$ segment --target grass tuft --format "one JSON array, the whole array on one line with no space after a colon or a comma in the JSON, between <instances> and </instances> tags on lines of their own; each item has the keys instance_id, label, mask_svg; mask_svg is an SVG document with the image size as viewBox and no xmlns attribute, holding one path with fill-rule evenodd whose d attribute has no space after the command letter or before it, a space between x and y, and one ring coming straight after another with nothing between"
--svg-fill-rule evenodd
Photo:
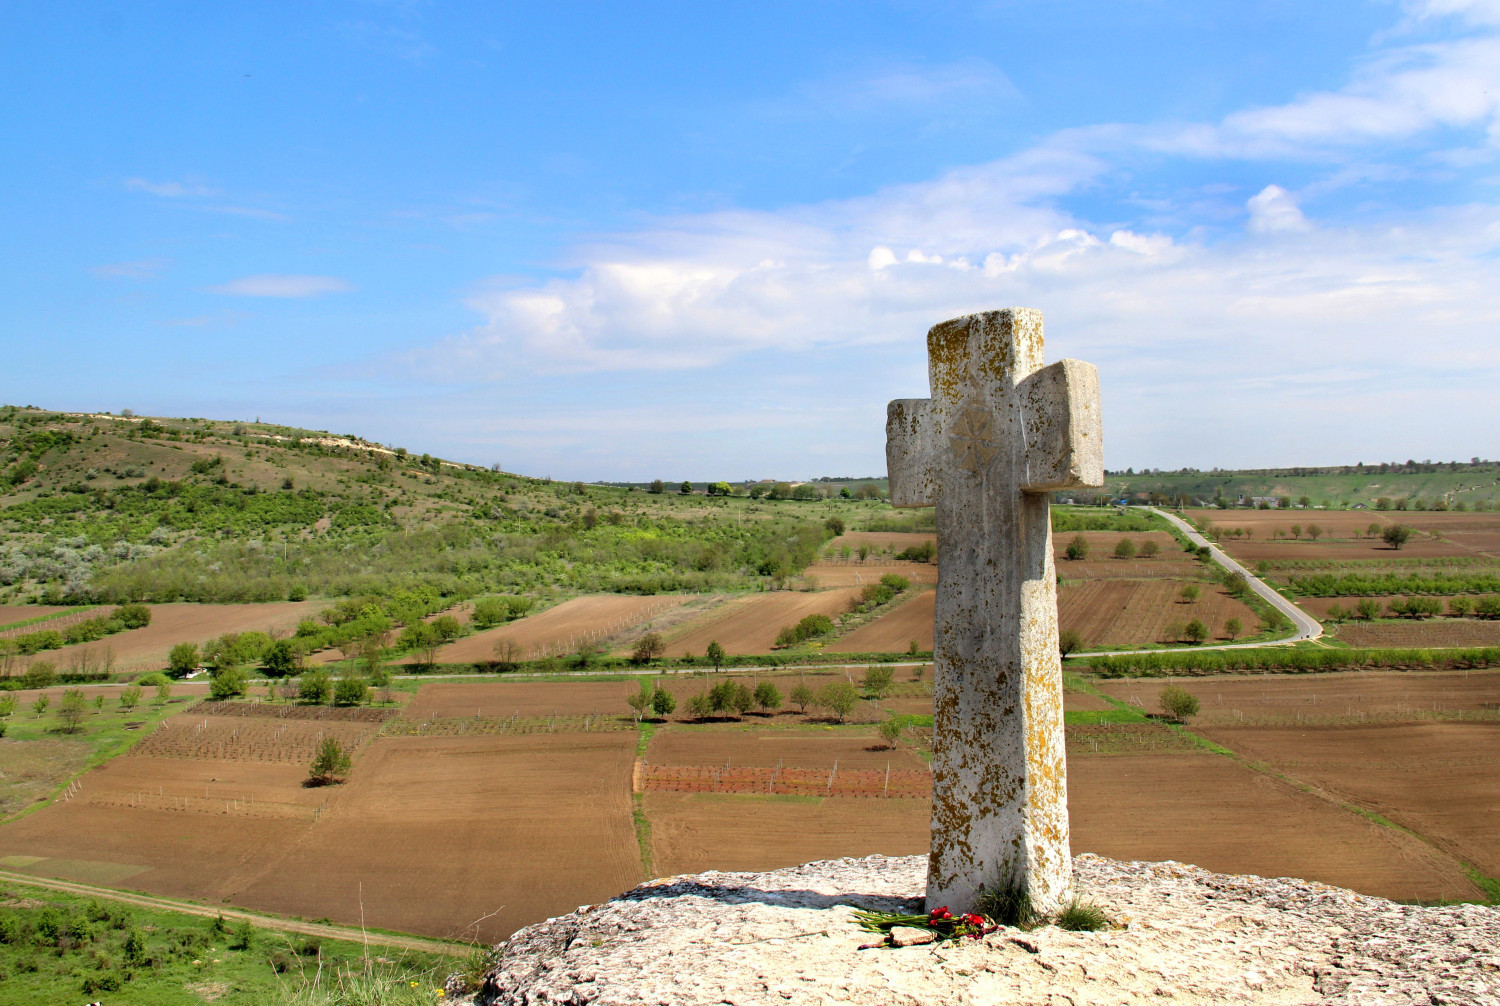
<instances>
[{"instance_id":1,"label":"grass tuft","mask_svg":"<svg viewBox=\"0 0 1500 1006\"><path fill-rule=\"evenodd\" d=\"M1090 902L1075 900L1062 909L1056 920L1057 928L1070 931L1099 931L1111 928L1112 922L1102 909Z\"/></svg>"}]
</instances>

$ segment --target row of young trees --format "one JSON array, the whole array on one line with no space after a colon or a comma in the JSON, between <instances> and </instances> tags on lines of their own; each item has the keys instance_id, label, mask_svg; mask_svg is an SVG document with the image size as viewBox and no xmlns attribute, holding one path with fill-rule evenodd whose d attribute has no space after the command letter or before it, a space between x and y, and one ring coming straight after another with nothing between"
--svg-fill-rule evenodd
<instances>
[{"instance_id":1,"label":"row of young trees","mask_svg":"<svg viewBox=\"0 0 1500 1006\"><path fill-rule=\"evenodd\" d=\"M1395 597L1384 604L1384 617L1422 619L1436 616L1446 611L1450 616L1460 618L1472 616L1488 620L1500 619L1500 595L1489 594L1476 597L1461 595L1448 598L1445 604L1442 598L1429 596ZM1330 605L1324 617L1337 625L1354 619L1366 621L1382 617L1382 603L1374 598L1361 598L1348 608L1338 604Z\"/></svg>"},{"instance_id":2,"label":"row of young trees","mask_svg":"<svg viewBox=\"0 0 1500 1006\"><path fill-rule=\"evenodd\" d=\"M1149 539L1138 546L1133 539L1126 537L1118 540L1113 550L1113 557L1120 559L1131 559L1138 555L1143 558L1153 558L1159 554L1161 546L1154 540ZM1088 559L1091 549L1090 543L1081 535L1077 535L1069 541L1065 549L1065 559L1076 561Z\"/></svg>"}]
</instances>

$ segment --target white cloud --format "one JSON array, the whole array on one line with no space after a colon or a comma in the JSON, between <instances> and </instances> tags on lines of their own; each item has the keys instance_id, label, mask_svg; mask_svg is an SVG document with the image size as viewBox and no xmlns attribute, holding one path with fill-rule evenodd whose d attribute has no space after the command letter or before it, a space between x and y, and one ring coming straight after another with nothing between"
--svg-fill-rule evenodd
<instances>
[{"instance_id":1,"label":"white cloud","mask_svg":"<svg viewBox=\"0 0 1500 1006\"><path fill-rule=\"evenodd\" d=\"M123 184L127 190L144 192L166 198L192 198L218 195L217 190L192 180L182 181L151 182L139 177L134 177L125 180Z\"/></svg>"},{"instance_id":2,"label":"white cloud","mask_svg":"<svg viewBox=\"0 0 1500 1006\"><path fill-rule=\"evenodd\" d=\"M103 278L149 279L159 276L170 264L168 260L160 258L153 258L134 261L106 264L93 267L89 270L93 275Z\"/></svg>"},{"instance_id":3,"label":"white cloud","mask_svg":"<svg viewBox=\"0 0 1500 1006\"><path fill-rule=\"evenodd\" d=\"M309 298L331 293L352 291L355 287L347 281L334 277L302 275L269 275L263 274L244 277L209 288L210 292L226 295L273 298Z\"/></svg>"},{"instance_id":4,"label":"white cloud","mask_svg":"<svg viewBox=\"0 0 1500 1006\"><path fill-rule=\"evenodd\" d=\"M1250 218L1247 226L1251 233L1260 234L1307 231L1310 225L1290 194L1279 186L1271 184L1247 201Z\"/></svg>"},{"instance_id":5,"label":"white cloud","mask_svg":"<svg viewBox=\"0 0 1500 1006\"><path fill-rule=\"evenodd\" d=\"M894 107L919 107L942 103L978 101L1006 105L1020 98L1018 90L1002 70L984 59L965 59L933 66L900 64L843 73L808 83L798 89L794 100L774 105L775 112L799 116L836 111L845 115L889 111Z\"/></svg>"},{"instance_id":6,"label":"white cloud","mask_svg":"<svg viewBox=\"0 0 1500 1006\"><path fill-rule=\"evenodd\" d=\"M1455 17L1470 24L1489 25L1500 24L1500 0L1408 0L1403 4L1408 14L1408 22L1450 17Z\"/></svg>"}]
</instances>

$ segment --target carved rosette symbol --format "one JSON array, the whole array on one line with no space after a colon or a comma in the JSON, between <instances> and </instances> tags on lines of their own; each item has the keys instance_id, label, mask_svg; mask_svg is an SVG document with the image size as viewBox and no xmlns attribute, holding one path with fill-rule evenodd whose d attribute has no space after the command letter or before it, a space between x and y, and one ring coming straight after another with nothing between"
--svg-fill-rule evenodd
<instances>
[{"instance_id":1,"label":"carved rosette symbol","mask_svg":"<svg viewBox=\"0 0 1500 1006\"><path fill-rule=\"evenodd\" d=\"M998 451L998 445L995 441L992 417L989 411L970 403L962 409L948 438L950 448L956 462L961 469L976 474L993 459Z\"/></svg>"}]
</instances>

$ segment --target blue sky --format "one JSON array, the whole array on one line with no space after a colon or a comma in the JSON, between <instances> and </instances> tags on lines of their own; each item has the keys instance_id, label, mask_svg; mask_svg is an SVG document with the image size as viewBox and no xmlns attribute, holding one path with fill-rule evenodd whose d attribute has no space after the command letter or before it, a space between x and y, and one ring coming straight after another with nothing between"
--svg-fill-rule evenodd
<instances>
[{"instance_id":1,"label":"blue sky","mask_svg":"<svg viewBox=\"0 0 1500 1006\"><path fill-rule=\"evenodd\" d=\"M0 10L0 400L55 408L264 419L328 429L530 474L593 479L801 477L882 472L884 403L926 394L924 331L945 317L1014 303L1046 312L1049 358L1080 357L1100 367L1109 467L1239 467L1495 455L1500 339L1500 0L1218 3L995 0L983 3L444 4L426 3L4 5Z\"/></svg>"}]
</instances>

